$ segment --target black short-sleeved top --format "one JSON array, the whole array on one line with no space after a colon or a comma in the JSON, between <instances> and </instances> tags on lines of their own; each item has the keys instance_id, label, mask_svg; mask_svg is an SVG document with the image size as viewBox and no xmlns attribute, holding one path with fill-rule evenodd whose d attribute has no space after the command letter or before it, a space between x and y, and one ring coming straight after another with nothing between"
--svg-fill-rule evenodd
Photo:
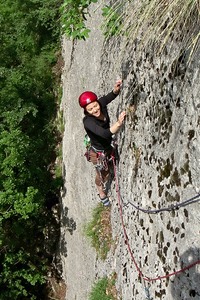
<instances>
[{"instance_id":1,"label":"black short-sleeved top","mask_svg":"<svg viewBox=\"0 0 200 300\"><path fill-rule=\"evenodd\" d=\"M110 148L110 146L112 139L112 134L110 130L110 120L107 109L107 105L118 96L112 92L110 92L110 93L98 99L99 104L100 102L101 110L105 118L105 122L104 120L100 120L97 118L91 115L87 114L86 115L83 119L83 121L84 127L91 141L91 145L95 148L99 150L106 150Z\"/></svg>"}]
</instances>

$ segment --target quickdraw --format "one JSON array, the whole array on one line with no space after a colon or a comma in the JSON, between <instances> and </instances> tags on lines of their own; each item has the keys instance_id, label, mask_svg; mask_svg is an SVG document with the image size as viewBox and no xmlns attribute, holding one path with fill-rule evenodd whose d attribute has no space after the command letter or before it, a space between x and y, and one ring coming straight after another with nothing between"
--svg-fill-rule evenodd
<instances>
[{"instance_id":1,"label":"quickdraw","mask_svg":"<svg viewBox=\"0 0 200 300\"><path fill-rule=\"evenodd\" d=\"M86 151L84 155L86 158L88 162L90 158L89 157L89 153L91 146L91 142L89 136L86 134L84 138L84 144L86 148Z\"/></svg>"},{"instance_id":2,"label":"quickdraw","mask_svg":"<svg viewBox=\"0 0 200 300\"><path fill-rule=\"evenodd\" d=\"M109 168L109 157L103 152L97 152L97 163L95 167L97 171L99 174L101 181L102 186L105 191L106 191L106 187L107 183L105 182L104 181L102 176L102 172L103 170L107 171Z\"/></svg>"},{"instance_id":3,"label":"quickdraw","mask_svg":"<svg viewBox=\"0 0 200 300\"><path fill-rule=\"evenodd\" d=\"M98 171L107 170L108 170L109 157L103 152L97 152L97 165L95 166Z\"/></svg>"}]
</instances>

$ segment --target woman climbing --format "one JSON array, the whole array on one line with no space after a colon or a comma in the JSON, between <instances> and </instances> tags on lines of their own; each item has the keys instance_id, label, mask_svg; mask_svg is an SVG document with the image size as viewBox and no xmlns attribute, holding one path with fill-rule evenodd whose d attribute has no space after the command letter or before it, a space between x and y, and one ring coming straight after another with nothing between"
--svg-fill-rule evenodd
<instances>
[{"instance_id":1,"label":"woman climbing","mask_svg":"<svg viewBox=\"0 0 200 300\"><path fill-rule=\"evenodd\" d=\"M120 91L122 82L121 80L117 80L112 91L106 95L98 99L96 94L90 91L86 91L82 93L79 97L79 103L82 108L84 108L84 112L85 116L83 120L84 127L90 140L91 146L89 152L89 160L94 164L96 169L96 173L95 184L96 184L100 199L105 206L109 206L110 202L105 188L105 184L108 179L109 175L109 167L107 163L105 163L105 158L108 159L113 149L111 145L112 139L112 135L118 132L122 125L126 114L125 111L121 112L119 115L117 122L110 126L110 120L107 109L107 105L116 98Z\"/></svg>"}]
</instances>

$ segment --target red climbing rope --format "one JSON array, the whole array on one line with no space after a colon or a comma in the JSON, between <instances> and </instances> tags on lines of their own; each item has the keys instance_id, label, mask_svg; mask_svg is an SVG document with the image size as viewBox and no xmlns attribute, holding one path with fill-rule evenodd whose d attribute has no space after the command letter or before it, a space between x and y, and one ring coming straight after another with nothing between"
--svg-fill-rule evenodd
<instances>
[{"instance_id":1,"label":"red climbing rope","mask_svg":"<svg viewBox=\"0 0 200 300\"><path fill-rule=\"evenodd\" d=\"M131 248L128 237L126 229L124 222L123 213L122 204L119 186L119 182L117 174L117 170L115 162L115 158L116 157L112 156L113 167L115 180L116 190L117 195L118 199L119 209L121 221L122 224L125 241L125 243L127 246L132 260L138 272L140 277L144 280L150 282L168 278L174 275L176 275L185 271L189 269L198 264L200 264L200 260L198 260L185 267L181 269L168 274L166 274L162 276L158 276L154 278L150 278L146 276L144 276L136 261L132 251Z\"/></svg>"},{"instance_id":2,"label":"red climbing rope","mask_svg":"<svg viewBox=\"0 0 200 300\"><path fill-rule=\"evenodd\" d=\"M180 274L181 273L189 269L198 264L200 264L200 260L199 260L197 261L196 261L193 263L181 269L165 275L156 277L154 278L144 277L142 278L146 281L149 281L150 282L159 280L168 278L174 275Z\"/></svg>"}]
</instances>

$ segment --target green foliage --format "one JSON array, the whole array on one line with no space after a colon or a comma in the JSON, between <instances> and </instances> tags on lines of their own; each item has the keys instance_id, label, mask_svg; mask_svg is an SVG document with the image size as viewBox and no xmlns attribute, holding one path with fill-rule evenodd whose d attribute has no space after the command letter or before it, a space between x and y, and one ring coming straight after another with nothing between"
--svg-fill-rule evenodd
<instances>
[{"instance_id":1,"label":"green foliage","mask_svg":"<svg viewBox=\"0 0 200 300\"><path fill-rule=\"evenodd\" d=\"M77 39L81 39L85 40L89 35L90 29L86 28L85 22L87 18L88 13L89 15L88 8L91 3L95 3L99 0L65 0L61 7L60 12L61 10L61 20L62 28L64 32L68 38Z\"/></svg>"},{"instance_id":2,"label":"green foliage","mask_svg":"<svg viewBox=\"0 0 200 300\"><path fill-rule=\"evenodd\" d=\"M109 207L107 210L101 203L93 210L93 213L91 221L86 224L84 230L86 235L90 240L92 245L100 256L100 258L105 259L110 249L112 242L112 233L110 219L110 211Z\"/></svg>"},{"instance_id":3,"label":"green foliage","mask_svg":"<svg viewBox=\"0 0 200 300\"><path fill-rule=\"evenodd\" d=\"M7 0L5 1L1 1L0 6L1 16L0 20L1 40L1 48L0 57L1 65L14 67L22 61L27 60L40 51L43 46L52 46L52 41L56 41L59 31L60 26L59 23L59 13L58 13L61 2L60 0L55 1L53 0L27 0L29 1L21 0Z\"/></svg>"},{"instance_id":4,"label":"green foliage","mask_svg":"<svg viewBox=\"0 0 200 300\"><path fill-rule=\"evenodd\" d=\"M90 238L91 240L92 246L98 251L100 248L99 233L101 229L100 222L101 218L101 214L103 210L103 206L102 205L98 205L93 211L93 214L92 219L85 227L85 232L86 236Z\"/></svg>"},{"instance_id":5,"label":"green foliage","mask_svg":"<svg viewBox=\"0 0 200 300\"><path fill-rule=\"evenodd\" d=\"M20 250L16 253L7 251L4 257L3 272L3 283L7 288L1 291L0 299L39 299L35 296L39 295L39 293L33 293L34 289L39 285L43 285L45 282L45 278L41 274L45 271L45 267L38 261L33 260L30 253L25 253L24 250ZM44 268L44 270L40 270L40 268ZM1 285L2 284L2 280L0 280Z\"/></svg>"},{"instance_id":6,"label":"green foliage","mask_svg":"<svg viewBox=\"0 0 200 300\"><path fill-rule=\"evenodd\" d=\"M0 300L8 299L44 299L46 277L51 258L46 244L48 228L51 228L54 221L49 208L57 199L61 182L60 178L56 178L49 167L55 161L55 148L58 142L56 129L54 123L57 107L55 93L56 89L54 76L52 70L56 62L56 53L59 41L59 8L62 1L56 0L6 0L0 2L0 9L1 13L0 24L1 35L0 40L1 45L0 60L0 204L0 266L1 270L0 283Z\"/></svg>"},{"instance_id":7,"label":"green foliage","mask_svg":"<svg viewBox=\"0 0 200 300\"><path fill-rule=\"evenodd\" d=\"M110 296L106 295L106 289L108 285L108 281L107 277L105 277L100 280L94 285L90 295L89 300L100 300L98 299L105 300L112 300L112 298Z\"/></svg>"}]
</instances>

